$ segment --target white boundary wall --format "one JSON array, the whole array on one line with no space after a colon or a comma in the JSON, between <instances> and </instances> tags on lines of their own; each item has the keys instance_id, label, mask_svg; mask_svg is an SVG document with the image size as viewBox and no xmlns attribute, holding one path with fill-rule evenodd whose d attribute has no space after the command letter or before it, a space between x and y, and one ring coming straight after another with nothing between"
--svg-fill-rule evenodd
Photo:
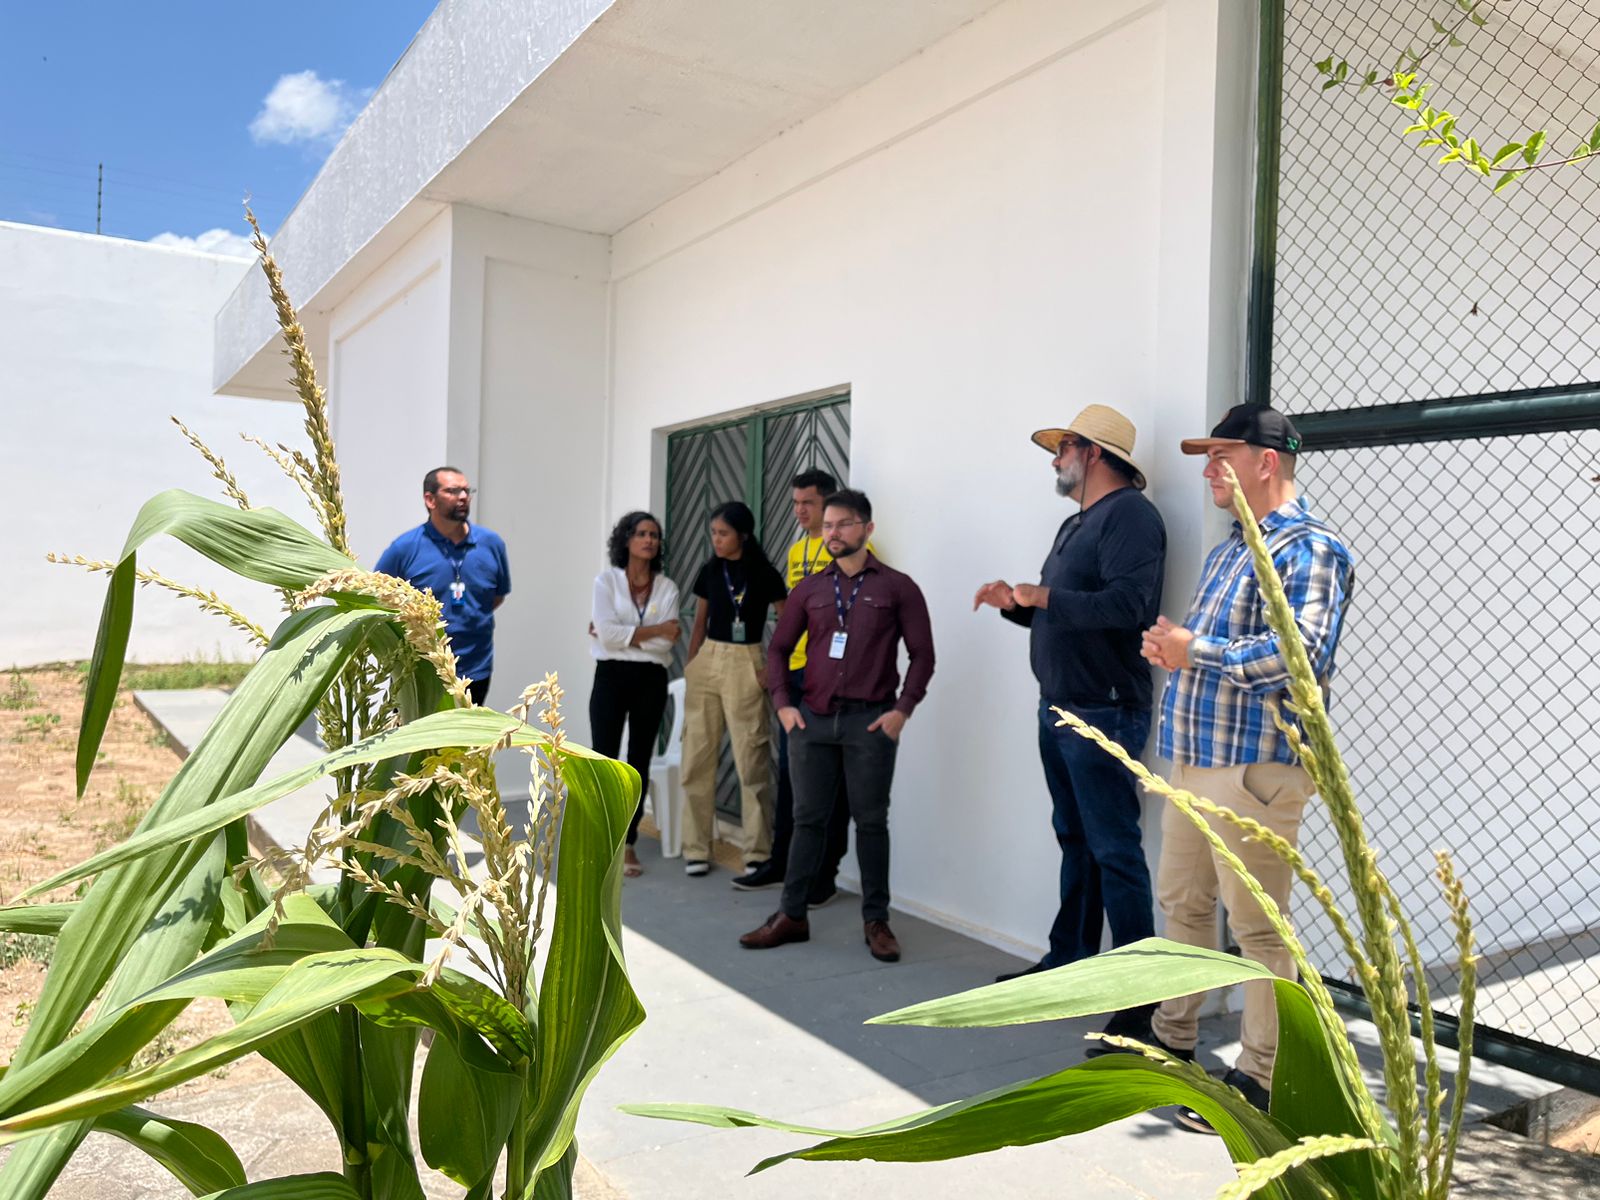
<instances>
[{"instance_id":1,"label":"white boundary wall","mask_svg":"<svg viewBox=\"0 0 1600 1200\"><path fill-rule=\"evenodd\" d=\"M300 520L309 516L299 492L258 450L239 441L240 431L298 446L304 441L297 407L211 393L212 320L250 262L135 242L0 222L0 407L6 427L0 453L12 505L0 534L0 556L9 573L0 629L0 668L88 657L93 648L106 577L44 561L50 551L107 559L116 557L141 503L173 486L221 499L209 469L167 418L176 414L228 461L255 505L277 507ZM218 617L205 615L186 600L147 587L138 592L129 653L134 661L169 661L200 656L246 657L250 643ZM141 553L141 562L175 579L216 591L271 630L280 602L271 588L241 581L171 539L158 539Z\"/></svg>"}]
</instances>

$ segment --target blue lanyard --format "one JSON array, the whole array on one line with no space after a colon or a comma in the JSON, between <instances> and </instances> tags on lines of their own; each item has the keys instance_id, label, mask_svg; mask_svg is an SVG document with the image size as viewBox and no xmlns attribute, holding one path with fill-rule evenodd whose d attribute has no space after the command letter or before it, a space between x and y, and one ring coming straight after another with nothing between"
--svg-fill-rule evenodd
<instances>
[{"instance_id":1,"label":"blue lanyard","mask_svg":"<svg viewBox=\"0 0 1600 1200\"><path fill-rule=\"evenodd\" d=\"M836 571L833 576L833 584L836 602L836 611L840 629L846 628L847 619L855 604L858 595L865 581L865 571L858 573L850 598L848 606L844 601L839 581L840 572Z\"/></svg>"},{"instance_id":2,"label":"blue lanyard","mask_svg":"<svg viewBox=\"0 0 1600 1200\"><path fill-rule=\"evenodd\" d=\"M631 583L627 582L626 573L624 579L629 592L630 602L636 611L638 616L640 625L644 625L644 618L653 597L655 579L652 579L646 592L645 602L641 605L633 599L634 593Z\"/></svg>"}]
</instances>

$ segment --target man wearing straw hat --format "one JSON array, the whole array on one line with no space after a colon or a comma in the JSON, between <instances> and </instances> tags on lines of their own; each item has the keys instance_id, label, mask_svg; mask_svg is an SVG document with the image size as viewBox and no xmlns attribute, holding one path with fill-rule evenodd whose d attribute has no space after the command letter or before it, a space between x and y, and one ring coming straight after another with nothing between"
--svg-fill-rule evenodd
<instances>
[{"instance_id":1,"label":"man wearing straw hat","mask_svg":"<svg viewBox=\"0 0 1600 1200\"><path fill-rule=\"evenodd\" d=\"M1105 923L1117 947L1154 935L1152 887L1141 840L1141 803L1130 774L1096 746L1059 724L1052 707L1067 708L1110 736L1136 758L1143 752L1151 724L1152 686L1150 668L1140 656L1141 634L1159 614L1167 538L1160 513L1143 493L1146 479L1133 458L1136 427L1116 409L1093 403L1067 426L1034 432L1032 441L1052 455L1056 491L1081 506L1060 526L1036 584L994 581L978 589L973 606L992 605L1007 619L1030 630L1030 662L1040 685L1039 748L1053 807L1053 825L1061 851L1059 902L1045 957L1025 970L1001 976L1001 980L1060 966L1098 953ZM1149 1037L1149 1007L1116 1014L1107 1032Z\"/></svg>"}]
</instances>

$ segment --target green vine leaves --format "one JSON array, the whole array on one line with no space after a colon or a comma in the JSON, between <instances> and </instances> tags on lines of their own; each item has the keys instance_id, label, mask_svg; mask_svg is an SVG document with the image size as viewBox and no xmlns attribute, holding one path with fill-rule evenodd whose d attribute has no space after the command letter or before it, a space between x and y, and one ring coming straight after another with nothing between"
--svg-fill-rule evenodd
<instances>
[{"instance_id":1,"label":"green vine leaves","mask_svg":"<svg viewBox=\"0 0 1600 1200\"><path fill-rule=\"evenodd\" d=\"M1459 163L1464 169L1486 178L1495 177L1495 193L1530 172L1575 164L1600 153L1600 123L1565 156L1551 158L1547 129L1534 130L1518 140L1508 141L1491 154L1487 148L1492 142L1459 133L1456 114L1426 103L1432 83L1419 82L1423 63L1442 49L1463 47L1466 43L1459 36L1469 25L1483 27L1488 21L1480 11L1484 0L1453 0L1459 14L1451 25L1431 18L1432 36L1419 51L1408 45L1387 72L1374 68L1357 73L1347 61L1330 55L1314 63L1325 91L1344 86L1355 86L1360 93L1375 87L1391 90L1390 103L1415 114L1413 122L1402 131L1403 138L1420 133L1419 148L1444 147L1437 165Z\"/></svg>"}]
</instances>

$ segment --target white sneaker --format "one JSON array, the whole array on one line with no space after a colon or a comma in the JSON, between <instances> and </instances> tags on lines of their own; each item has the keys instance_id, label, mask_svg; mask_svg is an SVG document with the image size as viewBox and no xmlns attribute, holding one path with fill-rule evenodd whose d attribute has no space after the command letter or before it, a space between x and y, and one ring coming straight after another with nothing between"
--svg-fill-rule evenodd
<instances>
[{"instance_id":1,"label":"white sneaker","mask_svg":"<svg viewBox=\"0 0 1600 1200\"><path fill-rule=\"evenodd\" d=\"M684 870L686 875L691 876L704 876L708 874L709 870L709 862L702 860L689 860L685 862Z\"/></svg>"}]
</instances>

